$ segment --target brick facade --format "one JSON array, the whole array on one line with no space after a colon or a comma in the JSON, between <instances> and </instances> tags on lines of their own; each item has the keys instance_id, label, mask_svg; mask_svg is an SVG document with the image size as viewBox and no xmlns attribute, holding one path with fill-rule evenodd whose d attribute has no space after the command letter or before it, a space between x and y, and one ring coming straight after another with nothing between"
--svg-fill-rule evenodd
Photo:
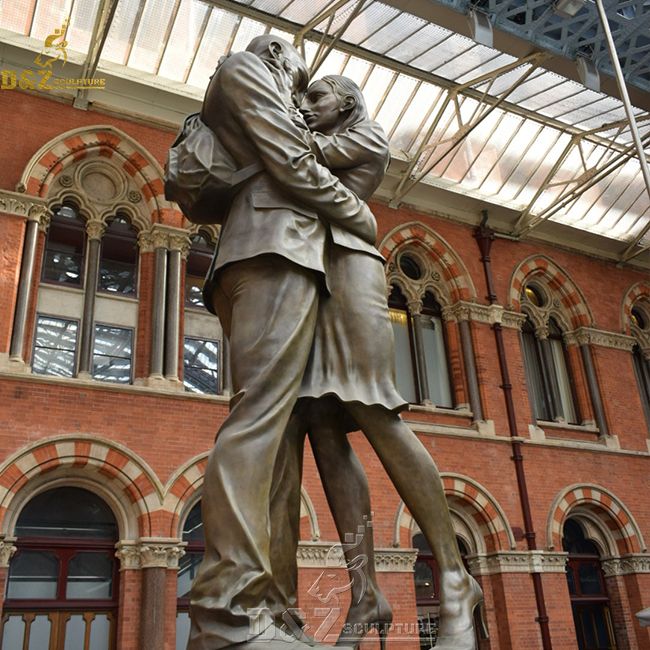
<instances>
[{"instance_id":1,"label":"brick facade","mask_svg":"<svg viewBox=\"0 0 650 650\"><path fill-rule=\"evenodd\" d=\"M396 251L415 246L437 272L434 288L446 314L446 338L455 410L416 405L404 416L438 464L452 511L470 535L470 568L484 587L489 640L481 640L481 650L531 650L542 647L531 574L541 572L554 650L575 650L577 646L562 556L562 526L568 517L585 517L600 527L612 547L603 550L612 615L620 650L650 650L650 633L638 626L632 614L650 605L650 563L649 436L633 365L630 317L632 306L650 296L650 274L538 242L496 239L491 252L498 308L489 308L486 282L472 227L436 216L434 205L427 214L375 204L382 252L394 268ZM198 499L207 452L228 409L228 397L187 394L171 383L150 382L156 247L142 245L153 225L180 235L188 226L162 195L161 165L174 134L169 130L69 106L31 94L0 92L0 110L4 116L0 192L21 192L0 202L0 413L3 424L0 445L0 583L5 580L17 515L32 495L52 485L74 484L96 491L113 508L120 527L120 542L136 549L145 543L178 546L185 517ZM47 377L29 373L41 265L47 220L41 221L21 362L9 355L28 215L20 202L34 198L46 202L61 189L61 178L69 167L93 158L124 170L141 193L140 252L133 386L117 386L90 380ZM554 312L568 333L568 357L582 424L535 423L528 391L520 333L521 289L534 277L552 294ZM365 438L356 432L350 436L367 472L373 501L375 545L388 557L390 550L410 548L414 525ZM515 408L514 419L521 440L538 555L527 550L492 324L502 322ZM151 614L142 594L142 560L121 557L117 649L140 649L142 621ZM303 489L314 512L306 508L302 529L304 542L336 542L337 536L312 457L307 451ZM403 629L417 624L413 574L406 563L379 572L380 582ZM475 423L468 409L468 375L458 323L468 320L484 421ZM300 571L300 604L314 630L323 625L322 604L309 590L324 567L304 566ZM610 435L601 436L593 424L595 416L578 342L587 341ZM175 646L176 577L173 558L165 573L163 631L166 650ZM182 373L183 316L181 304L179 362ZM398 646L414 650L418 642L396 638ZM347 574L338 567L335 572L343 582Z\"/></svg>"}]
</instances>

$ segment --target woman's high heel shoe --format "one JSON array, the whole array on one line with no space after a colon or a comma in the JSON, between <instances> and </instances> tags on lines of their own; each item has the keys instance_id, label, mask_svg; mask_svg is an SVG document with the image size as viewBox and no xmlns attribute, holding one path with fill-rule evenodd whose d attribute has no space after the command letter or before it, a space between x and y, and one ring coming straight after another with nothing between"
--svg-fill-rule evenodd
<instances>
[{"instance_id":1,"label":"woman's high heel shoe","mask_svg":"<svg viewBox=\"0 0 650 650\"><path fill-rule=\"evenodd\" d=\"M477 650L476 635L474 628L475 611L479 608L481 630L487 638L487 628L484 617L483 606L484 602L482 590L476 581L470 575L470 583L465 594L458 597L461 604L461 610L452 622L449 617L441 618L440 627L443 632L438 638L434 650Z\"/></svg>"},{"instance_id":2,"label":"woman's high heel shoe","mask_svg":"<svg viewBox=\"0 0 650 650\"><path fill-rule=\"evenodd\" d=\"M356 650L364 636L372 629L377 630L379 637L381 650L385 650L387 638L392 621L392 610L384 597L380 595L377 604L371 608L364 608L363 602L350 608L346 621L336 643L337 646L350 646Z\"/></svg>"}]
</instances>

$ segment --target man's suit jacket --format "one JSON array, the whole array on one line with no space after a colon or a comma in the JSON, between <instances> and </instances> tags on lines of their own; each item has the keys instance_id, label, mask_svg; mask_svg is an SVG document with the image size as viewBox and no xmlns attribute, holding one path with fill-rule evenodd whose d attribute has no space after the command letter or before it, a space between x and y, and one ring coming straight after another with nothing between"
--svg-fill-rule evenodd
<instances>
[{"instance_id":1,"label":"man's suit jacket","mask_svg":"<svg viewBox=\"0 0 650 650\"><path fill-rule=\"evenodd\" d=\"M241 167L261 161L265 169L244 184L234 199L221 231L219 242L204 288L204 300L207 308L214 312L211 297L216 274L224 265L267 253L278 254L304 267L325 273L324 259L327 227L324 221L337 224L355 233L370 244L374 244L377 229L374 217L365 204L325 168L318 164L307 142L305 132L293 123L276 78L266 63L253 53L241 52L231 56L218 67L207 89L202 112L202 119L216 134Z\"/></svg>"}]
</instances>

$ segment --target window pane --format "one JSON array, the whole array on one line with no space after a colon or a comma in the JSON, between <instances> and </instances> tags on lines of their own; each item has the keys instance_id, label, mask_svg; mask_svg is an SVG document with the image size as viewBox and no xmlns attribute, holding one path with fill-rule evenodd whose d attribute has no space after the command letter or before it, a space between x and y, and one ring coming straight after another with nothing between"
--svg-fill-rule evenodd
<instances>
[{"instance_id":1,"label":"window pane","mask_svg":"<svg viewBox=\"0 0 650 650\"><path fill-rule=\"evenodd\" d=\"M75 369L75 353L78 325L75 321L39 316L37 320L32 368L34 373L67 377L73 377Z\"/></svg>"},{"instance_id":2,"label":"window pane","mask_svg":"<svg viewBox=\"0 0 650 650\"><path fill-rule=\"evenodd\" d=\"M2 648L23 648L23 644L25 629L25 624L21 615L17 614L15 615L10 615L3 625Z\"/></svg>"},{"instance_id":3,"label":"window pane","mask_svg":"<svg viewBox=\"0 0 650 650\"><path fill-rule=\"evenodd\" d=\"M570 382L564 351L563 343L561 340L552 338L550 341L554 367L558 385L563 415L565 420L571 423L575 423L577 419Z\"/></svg>"},{"instance_id":4,"label":"window pane","mask_svg":"<svg viewBox=\"0 0 650 650\"><path fill-rule=\"evenodd\" d=\"M522 337L526 375L535 418L539 420L551 420L552 416L549 411L546 401L544 391L544 384L541 366L537 350L537 343L534 332L525 330L522 333Z\"/></svg>"},{"instance_id":5,"label":"window pane","mask_svg":"<svg viewBox=\"0 0 650 650\"><path fill-rule=\"evenodd\" d=\"M110 556L101 552L81 552L73 556L68 565L68 576L66 592L66 599L88 599L93 600L110 599L112 595L112 584L113 562Z\"/></svg>"},{"instance_id":6,"label":"window pane","mask_svg":"<svg viewBox=\"0 0 650 650\"><path fill-rule=\"evenodd\" d=\"M189 514L184 525L182 539L186 542L204 543L204 532L201 514L201 504L199 501L192 509Z\"/></svg>"},{"instance_id":7,"label":"window pane","mask_svg":"<svg viewBox=\"0 0 650 650\"><path fill-rule=\"evenodd\" d=\"M203 557L203 553L189 552L179 560L179 565L177 587L177 594L179 598L188 597L191 585Z\"/></svg>"},{"instance_id":8,"label":"window pane","mask_svg":"<svg viewBox=\"0 0 650 650\"><path fill-rule=\"evenodd\" d=\"M186 650L189 637L190 625L189 612L177 612L176 625L176 650Z\"/></svg>"},{"instance_id":9,"label":"window pane","mask_svg":"<svg viewBox=\"0 0 650 650\"><path fill-rule=\"evenodd\" d=\"M125 295L134 295L136 290L137 246L136 232L124 217L115 217L108 226L101 241L101 249L98 282L98 290Z\"/></svg>"},{"instance_id":10,"label":"window pane","mask_svg":"<svg viewBox=\"0 0 650 650\"><path fill-rule=\"evenodd\" d=\"M185 291L185 305L191 307L204 307L202 295L202 290L205 278L209 269L214 247L205 237L199 234L193 237L186 268Z\"/></svg>"},{"instance_id":11,"label":"window pane","mask_svg":"<svg viewBox=\"0 0 650 650\"><path fill-rule=\"evenodd\" d=\"M85 630L86 624L82 615L76 614L71 615L66 624L65 639L65 643L64 650L78 650L84 647Z\"/></svg>"},{"instance_id":12,"label":"window pane","mask_svg":"<svg viewBox=\"0 0 650 650\"><path fill-rule=\"evenodd\" d=\"M444 324L439 317L423 315L421 319L424 351L430 399L436 406L453 407L443 330Z\"/></svg>"},{"instance_id":13,"label":"window pane","mask_svg":"<svg viewBox=\"0 0 650 650\"><path fill-rule=\"evenodd\" d=\"M110 630L110 620L106 614L97 614L91 624L91 629L89 650L109 650Z\"/></svg>"},{"instance_id":14,"label":"window pane","mask_svg":"<svg viewBox=\"0 0 650 650\"><path fill-rule=\"evenodd\" d=\"M184 386L187 391L209 394L216 394L218 390L218 358L219 350L217 341L185 338L184 343Z\"/></svg>"},{"instance_id":15,"label":"window pane","mask_svg":"<svg viewBox=\"0 0 650 650\"><path fill-rule=\"evenodd\" d=\"M411 352L408 318L406 312L401 310L391 309L390 316L394 337L395 345L396 367L396 381L398 390L403 397L410 403L417 403L417 398L414 369Z\"/></svg>"},{"instance_id":16,"label":"window pane","mask_svg":"<svg viewBox=\"0 0 650 650\"><path fill-rule=\"evenodd\" d=\"M83 277L83 260L85 237L85 228L83 220L78 216L74 208L67 206L63 206L54 213L48 230L43 263L42 279L45 281L61 283L76 286L81 286Z\"/></svg>"},{"instance_id":17,"label":"window pane","mask_svg":"<svg viewBox=\"0 0 650 650\"><path fill-rule=\"evenodd\" d=\"M95 379L120 383L129 383L131 379L132 345L133 330L102 325L96 325L93 354L93 370L92 374Z\"/></svg>"},{"instance_id":18,"label":"window pane","mask_svg":"<svg viewBox=\"0 0 650 650\"><path fill-rule=\"evenodd\" d=\"M578 572L581 593L584 595L592 595L601 594L602 590L599 578L599 562L584 562L579 565Z\"/></svg>"},{"instance_id":19,"label":"window pane","mask_svg":"<svg viewBox=\"0 0 650 650\"><path fill-rule=\"evenodd\" d=\"M419 560L415 562L414 573L415 587L416 597L416 601L425 600L432 600L436 599L434 578L432 569L426 561Z\"/></svg>"},{"instance_id":20,"label":"window pane","mask_svg":"<svg viewBox=\"0 0 650 650\"><path fill-rule=\"evenodd\" d=\"M23 537L77 537L117 541L118 531L114 515L106 503L90 491L72 487L60 487L39 494L29 501L19 516L16 528L16 535L19 539Z\"/></svg>"},{"instance_id":21,"label":"window pane","mask_svg":"<svg viewBox=\"0 0 650 650\"><path fill-rule=\"evenodd\" d=\"M7 597L14 599L52 599L56 597L59 568L59 562L56 556L50 552L32 551L21 551L11 560L8 583Z\"/></svg>"},{"instance_id":22,"label":"window pane","mask_svg":"<svg viewBox=\"0 0 650 650\"><path fill-rule=\"evenodd\" d=\"M30 634L28 650L42 650L49 647L51 623L47 615L36 615L30 626Z\"/></svg>"}]
</instances>

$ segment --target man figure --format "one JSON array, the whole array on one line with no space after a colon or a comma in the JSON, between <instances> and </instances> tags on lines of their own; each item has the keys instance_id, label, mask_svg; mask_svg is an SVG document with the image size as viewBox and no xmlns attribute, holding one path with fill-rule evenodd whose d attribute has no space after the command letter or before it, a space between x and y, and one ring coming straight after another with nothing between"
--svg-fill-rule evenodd
<instances>
[{"instance_id":1,"label":"man figure","mask_svg":"<svg viewBox=\"0 0 650 650\"><path fill-rule=\"evenodd\" d=\"M233 395L230 413L220 429L206 469L202 510L206 542L205 556L191 590L191 629L188 650L217 650L238 643L243 650L256 648L308 650L306 645L275 629L266 603L276 602L270 560L270 496L274 466L282 437L297 396L312 343L319 293L324 290L326 226L320 219L341 225L374 244L375 222L366 205L314 160L301 131L290 119L291 98L307 89L308 73L303 60L291 44L267 34L252 41L245 52L232 55L219 66L207 90L201 116L242 168L261 161L265 169L245 183L234 199L225 222L204 292L208 308L218 314L230 344Z\"/></svg>"}]
</instances>

